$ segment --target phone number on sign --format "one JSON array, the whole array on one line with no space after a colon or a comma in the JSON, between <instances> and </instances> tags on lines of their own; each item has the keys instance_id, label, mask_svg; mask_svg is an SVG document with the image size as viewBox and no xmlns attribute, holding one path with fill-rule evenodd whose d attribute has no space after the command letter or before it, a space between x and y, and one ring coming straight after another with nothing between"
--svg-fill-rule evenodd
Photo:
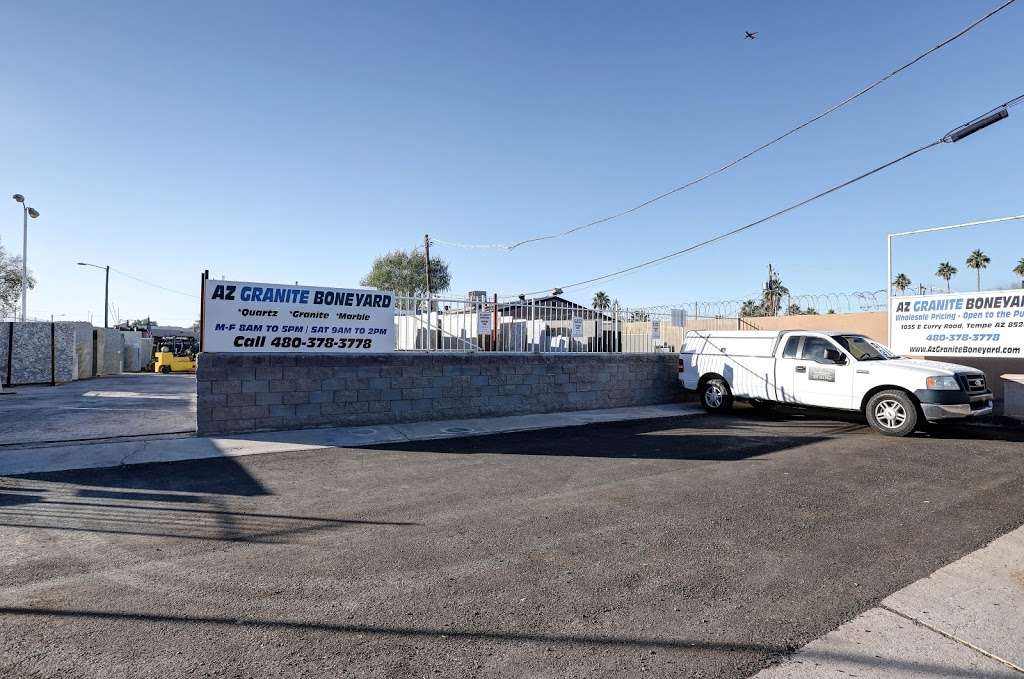
<instances>
[{"instance_id":1,"label":"phone number on sign","mask_svg":"<svg viewBox=\"0 0 1024 679\"><path fill-rule=\"evenodd\" d=\"M350 338L316 337L304 338L297 336L272 337L268 344L266 336L237 336L233 342L236 347L257 348L269 346L277 348L304 349L371 349L373 340L369 338Z\"/></svg>"},{"instance_id":2,"label":"phone number on sign","mask_svg":"<svg viewBox=\"0 0 1024 679\"><path fill-rule=\"evenodd\" d=\"M935 341L939 342L946 341L999 341L1000 337L999 333L991 334L976 333L977 334L944 334L938 335L934 334L926 336L927 341Z\"/></svg>"}]
</instances>

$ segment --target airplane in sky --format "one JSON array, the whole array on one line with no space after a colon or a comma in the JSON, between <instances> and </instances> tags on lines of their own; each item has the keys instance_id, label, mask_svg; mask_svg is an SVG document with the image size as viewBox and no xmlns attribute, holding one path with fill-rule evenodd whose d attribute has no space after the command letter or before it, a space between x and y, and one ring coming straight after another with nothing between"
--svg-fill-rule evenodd
<instances>
[{"instance_id":1,"label":"airplane in sky","mask_svg":"<svg viewBox=\"0 0 1024 679\"><path fill-rule=\"evenodd\" d=\"M756 39L758 32L753 32L745 31L745 39L749 39L753 40Z\"/></svg>"}]
</instances>

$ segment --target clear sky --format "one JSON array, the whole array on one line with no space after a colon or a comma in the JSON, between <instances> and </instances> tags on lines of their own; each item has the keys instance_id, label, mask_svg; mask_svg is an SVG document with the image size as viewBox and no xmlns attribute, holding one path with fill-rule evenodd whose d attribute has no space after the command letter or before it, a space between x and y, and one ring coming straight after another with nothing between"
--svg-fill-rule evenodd
<instances>
[{"instance_id":1,"label":"clear sky","mask_svg":"<svg viewBox=\"0 0 1024 679\"><path fill-rule=\"evenodd\" d=\"M374 2L8 2L0 31L4 52L0 188L25 194L43 216L30 225L29 263L40 281L29 302L29 315L102 320L103 272L74 265L79 260L107 265L170 288L197 294L200 271L241 280L356 286L377 254L422 243L423 233L452 241L503 242L579 224L637 203L728 161L843 98L982 15L998 1L841 2L562 2L558 3ZM435 248L452 266L454 293L477 289L506 294L557 286L631 264L750 221L919 146L1023 91L1021 45L1023 4L1011 8L850 106L725 174L622 219L564 238L506 252ZM870 290L885 286L885 232L1024 213L1024 106L1006 120L956 145L943 145L814 205L671 263L601 286L613 297L635 305L736 298L759 288L771 261L794 293ZM941 285L932 272L946 258L961 268L953 289L974 286L962 260L977 246L993 257L985 283L1016 282L1009 270L1024 253L1024 223L902 242L895 265L917 282ZM198 316L198 300L151 287L111 273L111 299L123 319L149 315L162 323L189 323ZM0 242L21 252L21 213L10 198L0 217ZM757 41L743 40L744 30L759 31ZM591 288L569 296L589 301Z\"/></svg>"}]
</instances>

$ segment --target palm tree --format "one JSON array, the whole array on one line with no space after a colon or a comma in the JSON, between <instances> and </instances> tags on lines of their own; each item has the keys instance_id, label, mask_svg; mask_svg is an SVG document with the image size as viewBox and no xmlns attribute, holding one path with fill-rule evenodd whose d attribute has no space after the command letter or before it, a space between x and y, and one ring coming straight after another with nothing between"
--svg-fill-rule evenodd
<instances>
[{"instance_id":1,"label":"palm tree","mask_svg":"<svg viewBox=\"0 0 1024 679\"><path fill-rule=\"evenodd\" d=\"M741 316L748 317L759 317L765 315L763 308L759 303L752 299L748 299L743 304L740 313Z\"/></svg>"},{"instance_id":2,"label":"palm tree","mask_svg":"<svg viewBox=\"0 0 1024 679\"><path fill-rule=\"evenodd\" d=\"M1022 278L1021 287L1024 288L1024 257L1022 257L1012 271L1013 273Z\"/></svg>"},{"instance_id":3,"label":"palm tree","mask_svg":"<svg viewBox=\"0 0 1024 679\"><path fill-rule=\"evenodd\" d=\"M606 310L610 305L610 297L603 291L599 291L594 294L592 301L592 308L599 310Z\"/></svg>"},{"instance_id":4,"label":"palm tree","mask_svg":"<svg viewBox=\"0 0 1024 679\"><path fill-rule=\"evenodd\" d=\"M777 316L782 306L782 301L785 296L789 295L790 291L782 282L780 277L770 263L768 268L769 274L762 293L761 307L763 316Z\"/></svg>"},{"instance_id":5,"label":"palm tree","mask_svg":"<svg viewBox=\"0 0 1024 679\"><path fill-rule=\"evenodd\" d=\"M952 265L948 261L940 263L935 274L938 277L945 280L947 285L947 293L950 293L950 279L958 273L958 269Z\"/></svg>"},{"instance_id":6,"label":"palm tree","mask_svg":"<svg viewBox=\"0 0 1024 679\"><path fill-rule=\"evenodd\" d=\"M976 270L977 280L977 290L980 291L980 273L981 269L986 268L991 261L989 257L979 249L975 249L966 260L966 263L968 267Z\"/></svg>"},{"instance_id":7,"label":"palm tree","mask_svg":"<svg viewBox=\"0 0 1024 679\"><path fill-rule=\"evenodd\" d=\"M912 283L911 279L903 273L899 273L893 281L893 286L897 288L900 292L902 294Z\"/></svg>"}]
</instances>

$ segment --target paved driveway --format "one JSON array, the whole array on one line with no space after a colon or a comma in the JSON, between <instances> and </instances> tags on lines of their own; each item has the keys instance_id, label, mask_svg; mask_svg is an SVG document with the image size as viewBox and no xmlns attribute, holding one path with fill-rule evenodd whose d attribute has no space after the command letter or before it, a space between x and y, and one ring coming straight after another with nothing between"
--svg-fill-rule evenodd
<instances>
[{"instance_id":1,"label":"paved driveway","mask_svg":"<svg viewBox=\"0 0 1024 679\"><path fill-rule=\"evenodd\" d=\"M0 395L0 445L98 439L195 431L196 388L194 375L134 373L78 381L56 386L18 386L13 389L14 395Z\"/></svg>"},{"instance_id":2,"label":"paved driveway","mask_svg":"<svg viewBox=\"0 0 1024 679\"><path fill-rule=\"evenodd\" d=\"M877 437L855 422L750 415L664 419L355 449L338 449L0 479L0 666L0 676L21 677L497 677L745 677L875 604L879 599L1024 522L1024 433L990 428L944 430L941 434L898 440Z\"/></svg>"}]
</instances>

